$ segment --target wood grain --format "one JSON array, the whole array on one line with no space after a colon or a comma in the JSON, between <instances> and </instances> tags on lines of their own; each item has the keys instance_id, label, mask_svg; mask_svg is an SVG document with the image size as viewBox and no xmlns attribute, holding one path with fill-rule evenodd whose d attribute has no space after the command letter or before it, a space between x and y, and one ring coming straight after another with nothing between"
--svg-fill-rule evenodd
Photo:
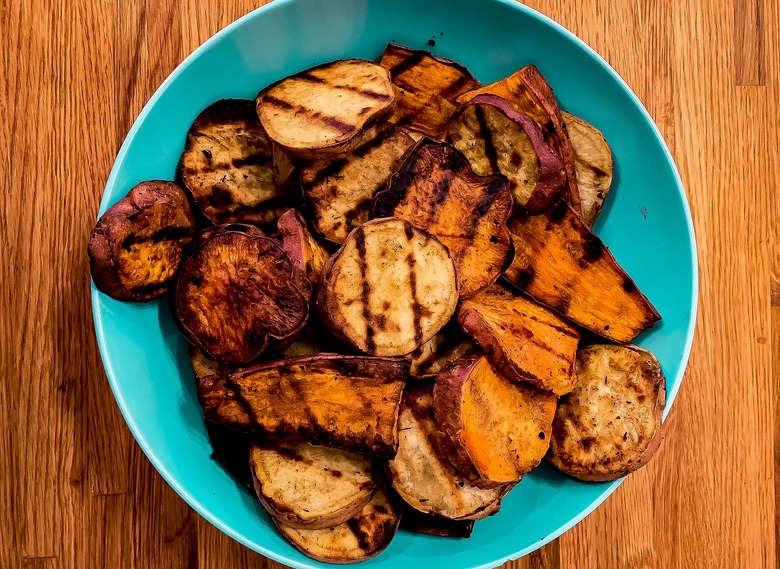
<instances>
[{"instance_id":1,"label":"wood grain","mask_svg":"<svg viewBox=\"0 0 780 569\"><path fill-rule=\"evenodd\" d=\"M0 373L0 568L281 568L236 543L196 515L160 478L132 439L114 403L99 360L91 324L85 246L105 180L122 139L147 99L179 61L216 31L263 1L201 2L197 0L38 0L0 0L0 136L2 183L0 206L0 249L7 254L0 266ZM780 7L764 0L636 0L632 2L533 0L529 4L570 28L606 57L645 103L673 151L689 195L699 242L701 291L700 313L691 363L676 404L667 421L667 440L651 464L635 475L585 521L533 555L506 565L514 569L708 568L780 568L780 131Z\"/></svg>"}]
</instances>

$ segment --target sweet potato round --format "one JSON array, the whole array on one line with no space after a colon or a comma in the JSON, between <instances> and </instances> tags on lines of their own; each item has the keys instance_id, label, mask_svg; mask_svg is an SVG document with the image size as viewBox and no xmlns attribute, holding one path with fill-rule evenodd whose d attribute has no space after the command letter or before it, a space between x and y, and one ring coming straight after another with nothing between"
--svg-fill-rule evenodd
<instances>
[{"instance_id":1,"label":"sweet potato round","mask_svg":"<svg viewBox=\"0 0 780 569\"><path fill-rule=\"evenodd\" d=\"M547 459L559 469L575 478L587 481L611 481L631 473L647 463L659 447L663 439L661 417L665 402L665 379L657 360L652 353L634 346L594 345L579 351L577 356L578 380L574 390L560 400L553 425L552 440Z\"/></svg>"},{"instance_id":2,"label":"sweet potato round","mask_svg":"<svg viewBox=\"0 0 780 569\"><path fill-rule=\"evenodd\" d=\"M183 189L173 182L155 180L140 183L101 216L91 234L88 249L92 279L98 290L116 299L126 301L148 301L168 294L179 270L184 250L194 234L196 222L188 199Z\"/></svg>"},{"instance_id":3,"label":"sweet potato round","mask_svg":"<svg viewBox=\"0 0 780 569\"><path fill-rule=\"evenodd\" d=\"M181 328L186 337L209 357L222 363L236 365L250 362L261 354L268 344L270 338L281 340L292 336L302 328L308 316L308 293L310 285L305 277L295 268L287 255L278 243L252 226L233 224L208 229L201 234L192 254L183 264L174 295L174 310Z\"/></svg>"}]
</instances>

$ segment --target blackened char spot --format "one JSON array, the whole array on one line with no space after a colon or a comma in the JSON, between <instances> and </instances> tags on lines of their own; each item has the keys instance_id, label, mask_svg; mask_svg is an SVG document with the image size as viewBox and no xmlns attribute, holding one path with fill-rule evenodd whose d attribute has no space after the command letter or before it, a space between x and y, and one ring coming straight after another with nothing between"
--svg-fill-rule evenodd
<instances>
[{"instance_id":1,"label":"blackened char spot","mask_svg":"<svg viewBox=\"0 0 780 569\"><path fill-rule=\"evenodd\" d=\"M242 167L246 165L268 165L273 161L272 157L260 154L256 154L242 158L236 158L232 159L231 163L233 167L238 168Z\"/></svg>"},{"instance_id":2,"label":"blackened char spot","mask_svg":"<svg viewBox=\"0 0 780 569\"><path fill-rule=\"evenodd\" d=\"M582 439L581 443L583 448L585 451L589 451L595 442L596 442L595 439L589 437L585 437L587 438Z\"/></svg>"},{"instance_id":3,"label":"blackened char spot","mask_svg":"<svg viewBox=\"0 0 780 569\"><path fill-rule=\"evenodd\" d=\"M284 446L280 445L276 450L278 454L284 457L297 462L304 462L304 457L295 450Z\"/></svg>"},{"instance_id":4,"label":"blackened char spot","mask_svg":"<svg viewBox=\"0 0 780 569\"><path fill-rule=\"evenodd\" d=\"M478 203L476 209L477 212L480 217L485 215L497 198L501 190L505 187L504 180L498 177L495 177L485 188L484 195Z\"/></svg>"},{"instance_id":5,"label":"blackened char spot","mask_svg":"<svg viewBox=\"0 0 780 569\"><path fill-rule=\"evenodd\" d=\"M518 167L522 164L522 158L521 154L516 151L513 151L510 156L510 163L513 167L517 168Z\"/></svg>"},{"instance_id":6,"label":"blackened char spot","mask_svg":"<svg viewBox=\"0 0 780 569\"><path fill-rule=\"evenodd\" d=\"M211 192L205 195L205 202L209 205L217 209L223 206L229 205L234 203L233 194L220 185L215 185L211 187Z\"/></svg>"},{"instance_id":7,"label":"blackened char spot","mask_svg":"<svg viewBox=\"0 0 780 569\"><path fill-rule=\"evenodd\" d=\"M489 163L490 167L492 173L499 173L498 157L496 149L494 145L492 131L489 127L481 105L475 105L474 110L479 127L479 135L484 142L484 149L485 155Z\"/></svg>"},{"instance_id":8,"label":"blackened char spot","mask_svg":"<svg viewBox=\"0 0 780 569\"><path fill-rule=\"evenodd\" d=\"M546 215L551 223L557 223L561 221L567 215L569 208L565 201L559 200L552 205L546 212Z\"/></svg>"},{"instance_id":9,"label":"blackened char spot","mask_svg":"<svg viewBox=\"0 0 780 569\"><path fill-rule=\"evenodd\" d=\"M632 280L628 277L626 276L623 280L622 286L625 291L630 294L636 291L636 286Z\"/></svg>"},{"instance_id":10,"label":"blackened char spot","mask_svg":"<svg viewBox=\"0 0 780 569\"><path fill-rule=\"evenodd\" d=\"M329 469L331 470L328 470L329 474L337 478L341 478L343 475L343 473L341 471L333 469Z\"/></svg>"},{"instance_id":11,"label":"blackened char spot","mask_svg":"<svg viewBox=\"0 0 780 569\"><path fill-rule=\"evenodd\" d=\"M407 222L404 222L404 230L405 236L407 240L411 241L414 235L413 228L411 224ZM408 259L407 257L407 261L408 263Z\"/></svg>"},{"instance_id":12,"label":"blackened char spot","mask_svg":"<svg viewBox=\"0 0 780 569\"><path fill-rule=\"evenodd\" d=\"M154 232L151 237L143 237L136 235L131 235L125 238L120 245L122 249L129 251L133 245L145 242L151 241L155 243L166 240L174 240L189 237L192 233L192 229L185 227L165 227Z\"/></svg>"},{"instance_id":13,"label":"blackened char spot","mask_svg":"<svg viewBox=\"0 0 780 569\"><path fill-rule=\"evenodd\" d=\"M535 269L531 267L516 270L516 275L513 281L514 285L521 289L525 289L532 282L535 277Z\"/></svg>"},{"instance_id":14,"label":"blackened char spot","mask_svg":"<svg viewBox=\"0 0 780 569\"><path fill-rule=\"evenodd\" d=\"M367 279L366 249L365 242L365 232L358 229L355 233L355 242L358 255L358 261L360 269L362 289L361 292L361 300L363 305L362 314L366 328L365 332L366 340L366 350L370 353L375 350L374 330L370 323L371 315L369 309L369 300L371 292L370 284Z\"/></svg>"},{"instance_id":15,"label":"blackened char spot","mask_svg":"<svg viewBox=\"0 0 780 569\"><path fill-rule=\"evenodd\" d=\"M320 183L326 179L338 175L341 171L349 162L345 159L340 159L334 160L331 163L317 171L311 183L313 185Z\"/></svg>"},{"instance_id":16,"label":"blackened char spot","mask_svg":"<svg viewBox=\"0 0 780 569\"><path fill-rule=\"evenodd\" d=\"M362 528L358 518L353 518L346 521L347 526L355 537L361 550L365 552L370 552L372 548L371 535Z\"/></svg>"},{"instance_id":17,"label":"blackened char spot","mask_svg":"<svg viewBox=\"0 0 780 569\"><path fill-rule=\"evenodd\" d=\"M581 263L589 264L598 260L604 255L604 246L600 239L594 235L591 234L586 236L582 243L583 253Z\"/></svg>"},{"instance_id":18,"label":"blackened char spot","mask_svg":"<svg viewBox=\"0 0 780 569\"><path fill-rule=\"evenodd\" d=\"M568 310L571 303L571 297L562 293L560 297L552 306L555 310L562 314L566 314Z\"/></svg>"},{"instance_id":19,"label":"blackened char spot","mask_svg":"<svg viewBox=\"0 0 780 569\"><path fill-rule=\"evenodd\" d=\"M213 159L212 158L212 154L211 151L207 149L203 149L202 152L203 156L209 160Z\"/></svg>"}]
</instances>

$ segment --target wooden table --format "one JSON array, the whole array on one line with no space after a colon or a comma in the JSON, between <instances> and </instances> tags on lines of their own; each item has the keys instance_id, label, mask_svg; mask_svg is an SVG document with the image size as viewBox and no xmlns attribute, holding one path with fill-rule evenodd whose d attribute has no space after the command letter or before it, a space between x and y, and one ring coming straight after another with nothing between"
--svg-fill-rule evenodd
<instances>
[{"instance_id":1,"label":"wooden table","mask_svg":"<svg viewBox=\"0 0 780 569\"><path fill-rule=\"evenodd\" d=\"M1 0L0 121L3 199L0 203L0 331L0 568L216 568L278 567L225 536L193 512L162 480L136 445L119 414L101 367L92 327L85 248L107 174L127 130L147 99L178 62L217 30L261 3L256 0L201 2L194 0ZM643 100L673 151L689 194L699 243L701 291L698 325L690 366L669 422L666 441L653 463L630 479L591 516L543 550L507 566L518 568L780 568L777 515L780 511L780 137L780 7L770 0L591 0L587 2L532 0L532 5L574 31L609 60Z\"/></svg>"}]
</instances>

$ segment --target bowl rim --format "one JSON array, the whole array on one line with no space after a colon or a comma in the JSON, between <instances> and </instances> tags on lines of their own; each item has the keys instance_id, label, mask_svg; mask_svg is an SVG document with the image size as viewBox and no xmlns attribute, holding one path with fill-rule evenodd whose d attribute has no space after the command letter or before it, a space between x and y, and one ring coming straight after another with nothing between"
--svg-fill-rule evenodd
<instances>
[{"instance_id":1,"label":"bowl rim","mask_svg":"<svg viewBox=\"0 0 780 569\"><path fill-rule=\"evenodd\" d=\"M692 273L690 317L685 336L685 343L679 369L666 396L663 418L665 422L680 388L690 357L697 319L699 295L699 269L695 230L686 191L673 157L658 127L641 101L623 78L600 54L567 28L544 14L516 0L491 0L522 12L542 25L548 26L572 42L587 54L602 68L616 79L621 89L635 105L661 145L664 157L671 168L677 189L680 195L689 236L688 246L691 254ZM185 502L210 523L238 542L275 561L301 569L308 569L318 566L316 561L302 562L288 557L248 538L217 518L176 479L163 465L129 412L118 382L118 376L107 353L109 341L104 332L103 313L99 300L100 294L92 283L91 296L93 319L99 350L108 381L120 411L133 436L148 459L166 482ZM117 176L129 148L144 120L171 83L202 55L212 49L215 44L252 20L298 0L275 0L243 15L212 35L178 64L154 92L135 119L122 144L114 161L99 204L99 216L108 206L108 189L115 185ZM487 569L524 556L552 541L575 526L605 501L626 478L621 478L604 487L603 492L597 496L589 506L557 530L516 552L489 562L476 565L472 569Z\"/></svg>"}]
</instances>

